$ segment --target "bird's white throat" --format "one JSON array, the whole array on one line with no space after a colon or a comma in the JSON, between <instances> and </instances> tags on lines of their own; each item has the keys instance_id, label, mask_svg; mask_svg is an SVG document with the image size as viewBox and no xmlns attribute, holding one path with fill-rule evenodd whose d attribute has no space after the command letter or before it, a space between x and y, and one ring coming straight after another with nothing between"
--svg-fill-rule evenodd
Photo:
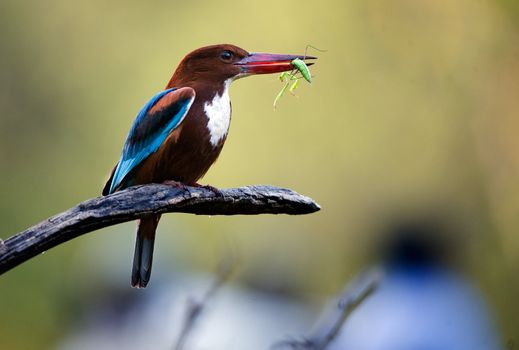
<instances>
[{"instance_id":1,"label":"bird's white throat","mask_svg":"<svg viewBox=\"0 0 519 350\"><path fill-rule=\"evenodd\" d=\"M204 110L208 120L207 125L210 135L210 141L213 146L217 146L220 141L227 135L229 129L231 116L231 108L228 90L232 80L231 79L224 81L224 89L222 95L216 94L212 100L212 101L204 103Z\"/></svg>"}]
</instances>

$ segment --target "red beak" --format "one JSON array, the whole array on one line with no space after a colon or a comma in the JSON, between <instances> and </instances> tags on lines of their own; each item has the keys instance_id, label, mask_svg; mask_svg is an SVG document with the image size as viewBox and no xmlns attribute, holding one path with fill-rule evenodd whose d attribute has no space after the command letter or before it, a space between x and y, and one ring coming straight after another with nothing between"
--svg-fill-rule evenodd
<instances>
[{"instance_id":1,"label":"red beak","mask_svg":"<svg viewBox=\"0 0 519 350\"><path fill-rule=\"evenodd\" d=\"M302 60L313 59L317 59L316 57L308 56L279 54L257 53L252 53L234 64L240 67L243 74L264 74L277 73L291 70L295 68L291 63L294 59L298 58ZM314 63L307 63L308 66Z\"/></svg>"}]
</instances>

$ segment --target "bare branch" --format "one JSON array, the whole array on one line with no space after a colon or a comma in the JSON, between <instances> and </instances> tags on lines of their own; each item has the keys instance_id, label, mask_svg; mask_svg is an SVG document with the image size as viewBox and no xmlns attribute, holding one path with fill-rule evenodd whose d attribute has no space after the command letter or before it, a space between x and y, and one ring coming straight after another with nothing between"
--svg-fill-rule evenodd
<instances>
[{"instance_id":1,"label":"bare branch","mask_svg":"<svg viewBox=\"0 0 519 350\"><path fill-rule=\"evenodd\" d=\"M290 339L279 342L273 345L273 348L279 348L288 347L294 350L325 350L340 332L345 322L355 309L368 297L374 292L378 285L382 276L382 271L375 269L361 275L351 283L348 284L339 298L337 305L331 312L327 312L310 336L299 339Z\"/></svg>"},{"instance_id":2,"label":"bare branch","mask_svg":"<svg viewBox=\"0 0 519 350\"><path fill-rule=\"evenodd\" d=\"M202 187L191 187L179 188L166 185L152 184L151 185L137 186L103 197L89 199L66 211L50 218L4 241L0 239L0 274L53 247L86 233L109 226L137 219L148 215L178 212L202 215L225 215L286 214L294 215L313 213L320 209L319 205L309 198L287 189L268 186L251 186L229 189L221 189L218 194L213 190Z\"/></svg>"},{"instance_id":3,"label":"bare branch","mask_svg":"<svg viewBox=\"0 0 519 350\"><path fill-rule=\"evenodd\" d=\"M232 252L230 252L223 257L218 267L212 282L201 298L197 300L193 297L188 300L185 319L174 347L172 348L175 350L182 350L197 321L210 301L220 289L230 278L236 268L236 255Z\"/></svg>"}]
</instances>

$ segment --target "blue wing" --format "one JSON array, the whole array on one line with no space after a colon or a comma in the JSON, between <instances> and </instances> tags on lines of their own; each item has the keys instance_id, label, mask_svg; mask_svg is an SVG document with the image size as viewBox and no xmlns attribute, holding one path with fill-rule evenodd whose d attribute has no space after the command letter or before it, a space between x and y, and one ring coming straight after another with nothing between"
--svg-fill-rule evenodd
<instances>
[{"instance_id":1,"label":"blue wing","mask_svg":"<svg viewBox=\"0 0 519 350\"><path fill-rule=\"evenodd\" d=\"M122 183L130 172L134 169L144 160L157 150L170 134L174 130L178 127L185 117L195 98L195 93L193 89L188 87L178 89L172 88L161 92L152 97L148 103L144 106L138 114L132 126L124 145L121 157L114 171L110 184L109 193L113 193Z\"/></svg>"}]
</instances>

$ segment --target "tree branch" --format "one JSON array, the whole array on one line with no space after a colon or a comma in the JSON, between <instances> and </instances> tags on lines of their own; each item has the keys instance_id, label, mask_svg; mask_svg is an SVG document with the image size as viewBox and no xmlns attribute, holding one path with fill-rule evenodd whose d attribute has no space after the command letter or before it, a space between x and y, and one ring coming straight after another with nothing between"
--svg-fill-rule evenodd
<instances>
[{"instance_id":1,"label":"tree branch","mask_svg":"<svg viewBox=\"0 0 519 350\"><path fill-rule=\"evenodd\" d=\"M237 266L236 258L233 253L229 252L226 256L223 257L218 267L213 280L209 287L199 299L191 297L188 301L185 318L180 331L179 335L175 344L172 350L180 350L184 349L187 339L191 334L195 327L196 322L200 319L202 314L214 296L231 277Z\"/></svg>"},{"instance_id":2,"label":"tree branch","mask_svg":"<svg viewBox=\"0 0 519 350\"><path fill-rule=\"evenodd\" d=\"M324 312L322 317L315 327L310 336L304 337L301 339L291 339L278 342L271 347L275 349L278 348L288 347L294 350L326 350L339 334L344 324L357 307L363 303L377 288L383 276L383 272L378 269L373 269L365 272L359 276L352 282L348 284L342 293L335 307L331 310Z\"/></svg>"},{"instance_id":3,"label":"tree branch","mask_svg":"<svg viewBox=\"0 0 519 350\"><path fill-rule=\"evenodd\" d=\"M225 215L288 214L293 215L313 213L320 209L319 205L311 199L288 189L266 186L250 186L228 189L221 189L219 193L205 187L189 187L181 188L164 185L152 184L150 185L136 186L107 196L89 199L66 211L50 218L4 241L0 239L0 274L53 247L86 233L109 226L137 219L148 215L178 212L202 215Z\"/></svg>"}]
</instances>

